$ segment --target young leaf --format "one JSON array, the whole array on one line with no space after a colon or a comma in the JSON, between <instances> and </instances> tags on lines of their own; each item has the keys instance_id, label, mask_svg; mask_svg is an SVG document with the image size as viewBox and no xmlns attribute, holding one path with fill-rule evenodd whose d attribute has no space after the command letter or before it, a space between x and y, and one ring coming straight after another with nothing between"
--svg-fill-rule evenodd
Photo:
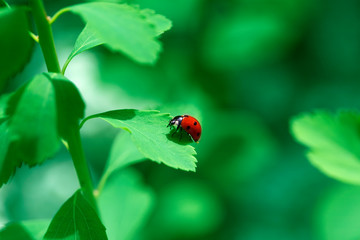
<instances>
[{"instance_id":1,"label":"young leaf","mask_svg":"<svg viewBox=\"0 0 360 240\"><path fill-rule=\"evenodd\" d=\"M50 221L46 220L28 220L30 221L16 222L8 224L2 229L0 231L0 239L3 240L42 240Z\"/></svg>"},{"instance_id":2,"label":"young leaf","mask_svg":"<svg viewBox=\"0 0 360 240\"><path fill-rule=\"evenodd\" d=\"M71 130L72 131L78 128L80 121L84 116L85 105L78 90L75 85L61 74L53 73L44 73L44 77L45 75L51 83L55 91L55 95L57 116L57 123L58 133L60 137L67 140Z\"/></svg>"},{"instance_id":3,"label":"young leaf","mask_svg":"<svg viewBox=\"0 0 360 240\"><path fill-rule=\"evenodd\" d=\"M60 74L55 74L45 73L36 76L36 77L13 94L10 97L6 102L6 119L1 126L2 130L0 136L1 149L0 156L0 186L4 183L14 174L16 167L19 167L23 163L33 166L42 162L56 153L60 144L60 138L67 139L69 132L77 128L79 120L83 117L84 111L84 104L79 93L73 84Z\"/></svg>"},{"instance_id":4,"label":"young leaf","mask_svg":"<svg viewBox=\"0 0 360 240\"><path fill-rule=\"evenodd\" d=\"M79 190L74 193L74 195L67 200L61 207L52 220L44 238L45 240L74 239L93 239L100 240L107 239L105 228L101 222L96 212L82 194L80 190Z\"/></svg>"},{"instance_id":5,"label":"young leaf","mask_svg":"<svg viewBox=\"0 0 360 240\"><path fill-rule=\"evenodd\" d=\"M79 54L94 47L98 46L104 43L104 42L97 37L95 31L90 29L90 28L87 24L78 37L76 41L73 49L65 63L62 70L63 74L65 71L67 66L74 57Z\"/></svg>"},{"instance_id":6,"label":"young leaf","mask_svg":"<svg viewBox=\"0 0 360 240\"><path fill-rule=\"evenodd\" d=\"M130 139L130 135L128 132L124 131L120 133L119 133L114 142L112 146L108 162L107 163L105 169L106 169L104 174L109 175L113 172L119 169L129 165L140 161L144 159L144 156L139 151L136 147L133 142L129 141Z\"/></svg>"},{"instance_id":7,"label":"young leaf","mask_svg":"<svg viewBox=\"0 0 360 240\"><path fill-rule=\"evenodd\" d=\"M30 58L33 42L29 35L29 25L27 16L25 8L1 8L0 11L0 31L1 40L0 41L0 64L1 68L0 75L0 91L4 88L6 84L6 80L14 75L21 70Z\"/></svg>"},{"instance_id":8,"label":"young leaf","mask_svg":"<svg viewBox=\"0 0 360 240\"><path fill-rule=\"evenodd\" d=\"M139 175L136 172L128 170L112 175L106 183L104 189L100 194L98 199L99 207L104 224L107 226L107 231L109 239L123 240L128 239L133 239L134 234L144 223L148 217L153 205L154 199L154 195L152 191L141 184Z\"/></svg>"},{"instance_id":9,"label":"young leaf","mask_svg":"<svg viewBox=\"0 0 360 240\"><path fill-rule=\"evenodd\" d=\"M80 15L87 25L101 41L99 42L104 42L106 46L115 51L123 52L134 60L143 63L149 63L151 64L155 62L161 49L161 45L157 39L158 35L170 28L171 22L164 17L155 14L154 12L141 10L139 8L124 4L119 4L100 2L94 2L75 5L70 7L69 10L76 14Z\"/></svg>"},{"instance_id":10,"label":"young leaf","mask_svg":"<svg viewBox=\"0 0 360 240\"><path fill-rule=\"evenodd\" d=\"M339 112L336 116L324 111L319 111L311 114L304 114L294 118L291 123L291 126L294 137L301 143L309 147L310 149L307 156L313 165L329 176L344 182L356 184L360 184L360 138L359 134L360 114L355 112L345 111Z\"/></svg>"},{"instance_id":11,"label":"young leaf","mask_svg":"<svg viewBox=\"0 0 360 240\"><path fill-rule=\"evenodd\" d=\"M136 147L134 143L130 141L130 134L125 131L121 131L116 138L112 146L110 155L106 165L104 173L98 185L97 189L101 192L108 179L112 173L124 167L134 163L139 162L145 159L143 155L139 151Z\"/></svg>"},{"instance_id":12,"label":"young leaf","mask_svg":"<svg viewBox=\"0 0 360 240\"><path fill-rule=\"evenodd\" d=\"M85 119L82 124L87 120L93 118L101 118L105 120L115 127L124 129L131 133L131 137L138 149L145 157L157 162L166 164L171 167L189 171L195 171L196 163L195 165L196 159L194 156L196 153L192 146L181 144L178 139L178 136L172 137L169 128L166 127L170 119L169 114L161 114L157 111L143 111L131 109L127 109L123 110L118 110L106 112L90 116ZM184 138L186 138L186 134L184 134Z\"/></svg>"}]
</instances>

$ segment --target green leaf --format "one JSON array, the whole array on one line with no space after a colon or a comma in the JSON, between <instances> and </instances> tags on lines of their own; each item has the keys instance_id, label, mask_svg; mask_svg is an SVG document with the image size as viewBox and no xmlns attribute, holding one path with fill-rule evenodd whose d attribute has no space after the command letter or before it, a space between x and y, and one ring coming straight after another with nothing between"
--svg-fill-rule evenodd
<instances>
[{"instance_id":1,"label":"green leaf","mask_svg":"<svg viewBox=\"0 0 360 240\"><path fill-rule=\"evenodd\" d=\"M129 165L140 161L144 159L143 153L142 155L131 140L130 142L130 134L125 131L120 132L114 141L114 142L112 146L110 154L109 159L105 168L105 174L109 175L113 172L119 169Z\"/></svg>"},{"instance_id":2,"label":"green leaf","mask_svg":"<svg viewBox=\"0 0 360 240\"><path fill-rule=\"evenodd\" d=\"M98 240L107 239L105 228L101 222L96 212L82 194L80 190L78 190L63 204L52 220L44 238L45 240L56 239L96 239Z\"/></svg>"},{"instance_id":3,"label":"green leaf","mask_svg":"<svg viewBox=\"0 0 360 240\"><path fill-rule=\"evenodd\" d=\"M0 41L0 64L1 68L0 75L0 92L4 89L8 79L14 75L21 70L30 58L33 42L29 35L29 25L27 16L25 8L1 8L0 11L0 31L1 40Z\"/></svg>"},{"instance_id":4,"label":"green leaf","mask_svg":"<svg viewBox=\"0 0 360 240\"><path fill-rule=\"evenodd\" d=\"M43 73L50 81L55 91L55 95L57 116L57 122L58 132L59 136L66 140L69 136L70 132L75 129L77 130L79 125L80 119L82 119L84 116L85 105L79 92L75 85L61 74L53 73Z\"/></svg>"},{"instance_id":5,"label":"green leaf","mask_svg":"<svg viewBox=\"0 0 360 240\"><path fill-rule=\"evenodd\" d=\"M147 22L151 24L155 28L156 34L157 37L166 31L168 31L172 26L172 24L170 20L169 20L164 16L159 14L155 14L155 11L151 9L144 9L139 12L145 17L145 18Z\"/></svg>"},{"instance_id":6,"label":"green leaf","mask_svg":"<svg viewBox=\"0 0 360 240\"><path fill-rule=\"evenodd\" d=\"M28 220L30 221L16 222L8 224L2 229L0 231L0 239L3 240L42 240L50 221L48 220Z\"/></svg>"},{"instance_id":7,"label":"green leaf","mask_svg":"<svg viewBox=\"0 0 360 240\"><path fill-rule=\"evenodd\" d=\"M77 55L83 52L99 45L104 44L104 41L99 38L96 34L96 30L90 28L87 24L76 40L75 45L64 65L65 70L71 60ZM145 16L147 22L152 25L155 29L157 35L160 35L171 28L171 22L163 16L155 13L152 9L145 9L140 11L143 16Z\"/></svg>"},{"instance_id":8,"label":"green leaf","mask_svg":"<svg viewBox=\"0 0 360 240\"><path fill-rule=\"evenodd\" d=\"M41 163L56 153L59 148L61 138L67 139L69 132L78 128L79 120L83 117L84 111L84 104L78 91L74 85L63 76L59 74L45 73L35 76L32 80L10 96L6 103L6 119L1 126L2 130L0 134L1 151L0 154L0 186L8 181L11 175L15 173L16 167L19 167L23 163L33 166Z\"/></svg>"},{"instance_id":9,"label":"green leaf","mask_svg":"<svg viewBox=\"0 0 360 240\"><path fill-rule=\"evenodd\" d=\"M141 5L140 6L152 9L168 17L175 23L173 31L180 31L185 34L194 31L198 30L198 28L201 23L201 19L204 17L201 12L203 11L204 3L202 0L184 0L176 2L176 7L174 7L174 2L166 0L159 0L155 1L151 0L135 0L130 3ZM210 17L206 20L211 19Z\"/></svg>"},{"instance_id":10,"label":"green leaf","mask_svg":"<svg viewBox=\"0 0 360 240\"><path fill-rule=\"evenodd\" d=\"M22 163L19 159L15 157L16 151L14 151L14 147L11 149L9 149L11 141L14 137L11 135L10 130L8 126L8 122L5 122L0 125L0 187L4 182L5 184L8 180L15 172L16 167L20 167Z\"/></svg>"},{"instance_id":11,"label":"green leaf","mask_svg":"<svg viewBox=\"0 0 360 240\"><path fill-rule=\"evenodd\" d=\"M101 192L103 188L111 174L120 169L131 164L145 160L143 154L139 152L135 145L130 139L130 134L125 131L121 131L115 139L111 149L110 155L106 165L104 173L98 185L98 190Z\"/></svg>"},{"instance_id":12,"label":"green leaf","mask_svg":"<svg viewBox=\"0 0 360 240\"><path fill-rule=\"evenodd\" d=\"M127 169L126 171L117 172L110 177L105 186L98 199L99 207L104 224L107 226L107 231L109 239L114 239L118 240L127 239L133 239L133 235L141 228L148 218L153 206L154 198L153 192L148 188L142 185L139 176L136 171L131 171Z\"/></svg>"},{"instance_id":13,"label":"green leaf","mask_svg":"<svg viewBox=\"0 0 360 240\"><path fill-rule=\"evenodd\" d=\"M179 135L172 136L168 127L166 127L171 117L167 114L162 114L157 111L143 111L131 109L125 109L106 112L87 117L82 123L83 124L86 120L94 118L101 118L105 120L115 127L124 129L131 133L131 137L140 152L147 158L159 163L163 163L171 167L189 171L195 171L196 164L196 159L194 156L196 153L193 147L185 144L189 142L185 133L182 143L179 140Z\"/></svg>"},{"instance_id":14,"label":"green leaf","mask_svg":"<svg viewBox=\"0 0 360 240\"><path fill-rule=\"evenodd\" d=\"M57 152L59 145L59 140L57 132L56 106L54 89L51 83L45 75L41 74L38 75L31 81L16 92L11 98L8 103L7 114L10 116L8 125L10 129L10 133L18 138L11 143L16 150L15 157L31 166L41 163L47 158L48 158Z\"/></svg>"},{"instance_id":15,"label":"green leaf","mask_svg":"<svg viewBox=\"0 0 360 240\"><path fill-rule=\"evenodd\" d=\"M100 45L104 43L104 42L97 37L95 31L91 30L89 26L87 24L78 37L76 41L73 49L65 63L62 72L64 73L67 66L74 57L79 54L85 51Z\"/></svg>"},{"instance_id":16,"label":"green leaf","mask_svg":"<svg viewBox=\"0 0 360 240\"><path fill-rule=\"evenodd\" d=\"M95 2L93 3L88 3L75 5L70 7L69 10L76 14L80 15L86 24L105 45L114 51L119 51L124 53L134 60L143 63L149 63L151 64L155 62L161 49L160 43L157 39L158 35L170 28L171 22L164 17L156 14L149 10L140 10L139 8L124 4L119 4L100 2Z\"/></svg>"},{"instance_id":17,"label":"green leaf","mask_svg":"<svg viewBox=\"0 0 360 240\"><path fill-rule=\"evenodd\" d=\"M313 165L329 176L344 182L356 184L360 184L360 138L359 134L360 114L356 112L346 111L339 112L338 114L334 115L324 111L319 111L311 114L303 114L294 118L291 123L291 126L294 137L301 143L309 147L307 156Z\"/></svg>"}]
</instances>

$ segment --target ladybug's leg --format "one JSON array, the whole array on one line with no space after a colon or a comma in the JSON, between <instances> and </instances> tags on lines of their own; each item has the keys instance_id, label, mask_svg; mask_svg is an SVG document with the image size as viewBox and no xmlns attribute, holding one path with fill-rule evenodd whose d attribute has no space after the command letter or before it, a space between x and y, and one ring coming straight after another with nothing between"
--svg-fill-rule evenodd
<instances>
[{"instance_id":1,"label":"ladybug's leg","mask_svg":"<svg viewBox=\"0 0 360 240\"><path fill-rule=\"evenodd\" d=\"M182 134L182 126L180 129L180 140L181 142ZM176 130L176 132L179 128L180 126L180 124Z\"/></svg>"},{"instance_id":2,"label":"ladybug's leg","mask_svg":"<svg viewBox=\"0 0 360 240\"><path fill-rule=\"evenodd\" d=\"M179 124L176 129L172 134L172 138L173 136L177 131L178 133L179 127L180 129L180 133L182 129L182 127L181 129Z\"/></svg>"}]
</instances>

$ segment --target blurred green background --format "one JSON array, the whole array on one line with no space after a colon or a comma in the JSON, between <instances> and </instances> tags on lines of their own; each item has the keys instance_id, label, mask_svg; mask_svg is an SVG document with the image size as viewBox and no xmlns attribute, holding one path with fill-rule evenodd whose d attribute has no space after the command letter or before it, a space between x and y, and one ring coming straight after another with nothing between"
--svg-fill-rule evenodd
<instances>
[{"instance_id":1,"label":"blurred green background","mask_svg":"<svg viewBox=\"0 0 360 240\"><path fill-rule=\"evenodd\" d=\"M136 239L242 239L246 240L281 239L360 239L360 188L340 183L323 175L308 162L304 154L306 149L295 142L289 132L289 119L299 113L316 109L358 108L360 101L358 92L360 75L360 2L356 0L178 0L128 0L129 3L138 4L143 8L150 8L172 20L173 28L162 36L163 50L156 66L138 65L120 54L115 54L102 47L77 56L69 66L66 74L78 87L87 105L86 115L121 108L156 109L176 115L189 114L198 118L203 126L202 138L199 144L194 144L198 153L198 165L196 173L175 170L149 161L136 164L125 174L129 182L136 181L138 190L151 192L151 207L142 220L140 230L131 234ZM63 203L79 187L69 154L63 148L56 157L33 169L21 168L12 180L0 190L0 225L10 221L51 218ZM100 120L91 120L82 129L83 142L95 183L99 180L117 131ZM55 41L61 64L65 61L83 25L78 17L67 13L54 24ZM7 91L12 90L35 74L46 70L39 46L35 46L32 58L26 68L11 81ZM79 1L44 1L49 15L53 15L58 9ZM130 199L140 195L125 191ZM119 207L126 202L119 200Z\"/></svg>"}]
</instances>

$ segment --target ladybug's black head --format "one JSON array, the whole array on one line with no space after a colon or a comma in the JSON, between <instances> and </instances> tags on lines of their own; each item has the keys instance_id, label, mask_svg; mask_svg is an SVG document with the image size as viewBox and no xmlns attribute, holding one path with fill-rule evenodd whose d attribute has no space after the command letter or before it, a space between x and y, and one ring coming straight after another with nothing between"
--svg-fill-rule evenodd
<instances>
[{"instance_id":1,"label":"ladybug's black head","mask_svg":"<svg viewBox=\"0 0 360 240\"><path fill-rule=\"evenodd\" d=\"M183 119L183 116L175 116L174 118L170 120L168 126L166 127L173 126L180 126Z\"/></svg>"}]
</instances>

